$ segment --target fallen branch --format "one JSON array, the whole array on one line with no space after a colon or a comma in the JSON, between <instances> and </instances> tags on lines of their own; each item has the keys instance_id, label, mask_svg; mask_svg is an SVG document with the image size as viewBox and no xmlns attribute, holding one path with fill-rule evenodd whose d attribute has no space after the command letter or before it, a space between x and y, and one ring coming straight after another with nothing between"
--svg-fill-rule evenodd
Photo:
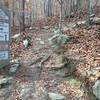
<instances>
[{"instance_id":1,"label":"fallen branch","mask_svg":"<svg viewBox=\"0 0 100 100\"><path fill-rule=\"evenodd\" d=\"M44 63L50 58L51 54L47 56L45 56L45 58L40 62L39 66L40 70L39 74L39 78L40 78L41 72L42 72Z\"/></svg>"},{"instance_id":2,"label":"fallen branch","mask_svg":"<svg viewBox=\"0 0 100 100\"><path fill-rule=\"evenodd\" d=\"M31 62L32 63L28 65L31 66L35 64L36 64L36 63L41 61L43 57L41 57L37 58L35 61Z\"/></svg>"}]
</instances>

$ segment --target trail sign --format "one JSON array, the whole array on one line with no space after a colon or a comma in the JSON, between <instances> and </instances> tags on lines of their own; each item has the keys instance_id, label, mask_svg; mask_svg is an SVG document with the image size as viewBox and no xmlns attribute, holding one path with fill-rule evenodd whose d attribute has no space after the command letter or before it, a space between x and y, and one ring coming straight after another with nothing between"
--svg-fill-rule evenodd
<instances>
[{"instance_id":1,"label":"trail sign","mask_svg":"<svg viewBox=\"0 0 100 100\"><path fill-rule=\"evenodd\" d=\"M10 17L9 16L11 15L8 14L8 10L4 7L1 5L0 6L0 68L1 68L8 64L9 62L9 48L10 34L11 27L10 26Z\"/></svg>"}]
</instances>

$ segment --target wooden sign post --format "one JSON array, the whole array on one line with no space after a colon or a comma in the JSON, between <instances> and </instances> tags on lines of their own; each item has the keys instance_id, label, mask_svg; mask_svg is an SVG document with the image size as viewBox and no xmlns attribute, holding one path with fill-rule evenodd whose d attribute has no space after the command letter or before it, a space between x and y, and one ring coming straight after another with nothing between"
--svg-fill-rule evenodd
<instances>
[{"instance_id":1,"label":"wooden sign post","mask_svg":"<svg viewBox=\"0 0 100 100\"><path fill-rule=\"evenodd\" d=\"M0 68L1 68L8 64L9 62L9 48L10 34L11 27L10 26L10 14L9 14L7 9L1 5L0 6Z\"/></svg>"}]
</instances>

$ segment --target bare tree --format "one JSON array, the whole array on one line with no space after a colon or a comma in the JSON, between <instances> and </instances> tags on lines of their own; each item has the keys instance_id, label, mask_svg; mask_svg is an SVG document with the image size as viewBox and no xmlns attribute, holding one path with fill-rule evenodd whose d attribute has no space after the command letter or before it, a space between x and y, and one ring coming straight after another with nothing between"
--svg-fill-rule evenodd
<instances>
[{"instance_id":1,"label":"bare tree","mask_svg":"<svg viewBox=\"0 0 100 100\"><path fill-rule=\"evenodd\" d=\"M14 21L15 16L14 7L14 0L12 2L12 22L13 30L13 34L15 34L15 19Z\"/></svg>"},{"instance_id":2,"label":"bare tree","mask_svg":"<svg viewBox=\"0 0 100 100\"><path fill-rule=\"evenodd\" d=\"M60 33L62 30L62 20L63 12L62 14L63 10L63 4L64 0L56 0L59 2L60 8L60 16L59 25Z\"/></svg>"},{"instance_id":3,"label":"bare tree","mask_svg":"<svg viewBox=\"0 0 100 100\"><path fill-rule=\"evenodd\" d=\"M91 23L91 16L93 13L93 9L91 3L92 1L91 0L87 0L88 8L88 14L87 23L88 27Z\"/></svg>"},{"instance_id":4,"label":"bare tree","mask_svg":"<svg viewBox=\"0 0 100 100\"><path fill-rule=\"evenodd\" d=\"M25 10L25 0L22 0L22 24L21 27L22 25L21 30L22 31L26 30L25 29L25 12L24 14Z\"/></svg>"},{"instance_id":5,"label":"bare tree","mask_svg":"<svg viewBox=\"0 0 100 100\"><path fill-rule=\"evenodd\" d=\"M50 16L52 16L52 0L44 0L44 12L47 17Z\"/></svg>"}]
</instances>

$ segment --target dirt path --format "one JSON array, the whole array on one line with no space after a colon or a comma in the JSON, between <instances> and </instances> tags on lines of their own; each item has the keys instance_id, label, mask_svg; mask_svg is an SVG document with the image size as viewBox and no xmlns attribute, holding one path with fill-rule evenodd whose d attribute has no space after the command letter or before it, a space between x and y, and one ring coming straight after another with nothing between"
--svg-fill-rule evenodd
<instances>
[{"instance_id":1,"label":"dirt path","mask_svg":"<svg viewBox=\"0 0 100 100\"><path fill-rule=\"evenodd\" d=\"M46 100L46 94L50 92L59 93L63 94L66 98L66 100L69 98L69 100L77 100L82 92L79 88L80 84L79 80L78 83L73 77L71 78L65 78L57 77L54 70L52 70L53 62L55 62L55 58L56 56L53 52L51 48L49 46L48 42L48 38L49 38L51 34L51 30L50 32L45 30L40 30L42 31L30 32L30 34L32 38L32 47L30 49L26 50L20 54L21 58L21 61L22 65L19 72L17 74L15 78L18 83L16 84L19 86L24 85L22 84L26 85L25 89L26 87L27 89L27 85L29 86L33 84L33 92L30 92L28 93L29 97L24 96L23 100L41 100ZM44 66L40 66L40 63L38 60L37 63L33 64L32 63L37 59L42 57L43 60L44 59L47 57L49 57L46 62L42 65ZM19 92L19 94L17 98L21 97L22 99L21 92L23 90L20 90L21 88L18 90L18 88L15 90ZM74 86L74 84L70 81L74 81L76 82L76 86ZM42 40L45 43L41 43ZM14 98L17 96L14 94L15 95ZM32 98L30 99L30 95ZM41 69L40 67L41 67L43 68ZM25 95L25 93L22 94ZM29 91L31 91L30 89ZM41 62L41 59L40 60Z\"/></svg>"},{"instance_id":2,"label":"dirt path","mask_svg":"<svg viewBox=\"0 0 100 100\"><path fill-rule=\"evenodd\" d=\"M18 56L20 57L21 65L19 69L13 79L12 85L9 85L8 96L5 98L4 96L0 96L2 97L0 100L48 100L46 97L47 97L47 93L51 92L55 93L59 93L65 96L65 100L89 100L84 96L82 99L83 93L84 91L80 89L81 82L72 76L64 78L60 77L57 76L55 71L53 69L52 71L52 66L54 66L55 58L56 58L56 54L54 54L48 43L48 39L51 35L52 29L50 30L46 30L42 29L38 31L29 31L28 33L31 38L32 46L27 49L24 49L21 43L17 51L18 53L17 57ZM82 51L80 54L77 49L80 49L83 42L84 43L87 41L82 41L83 39L78 39L84 37L84 35L88 35L86 34L75 34L73 33L70 35L74 34L78 40L78 42L81 44L69 44L68 47L70 48L67 52L66 56L70 57L68 58L73 58L77 59L84 58L81 60L86 60L88 56L80 55L86 51ZM83 47L82 46L83 50L88 49L84 47ZM40 61L44 61L42 65L42 67ZM77 37L78 36L77 35L81 35L81 37ZM92 42L95 44L96 41L94 40L95 42ZM73 50L73 52L72 52L70 50ZM14 52L14 48L13 51L11 52ZM86 44L83 45L86 46ZM74 51L75 49L77 51ZM70 56L73 55L75 56ZM7 89L8 89L8 88L4 88ZM74 50L72 49L74 48ZM92 48L91 50L93 50ZM68 51L70 52L68 53ZM92 37L91 38L92 40Z\"/></svg>"}]
</instances>

